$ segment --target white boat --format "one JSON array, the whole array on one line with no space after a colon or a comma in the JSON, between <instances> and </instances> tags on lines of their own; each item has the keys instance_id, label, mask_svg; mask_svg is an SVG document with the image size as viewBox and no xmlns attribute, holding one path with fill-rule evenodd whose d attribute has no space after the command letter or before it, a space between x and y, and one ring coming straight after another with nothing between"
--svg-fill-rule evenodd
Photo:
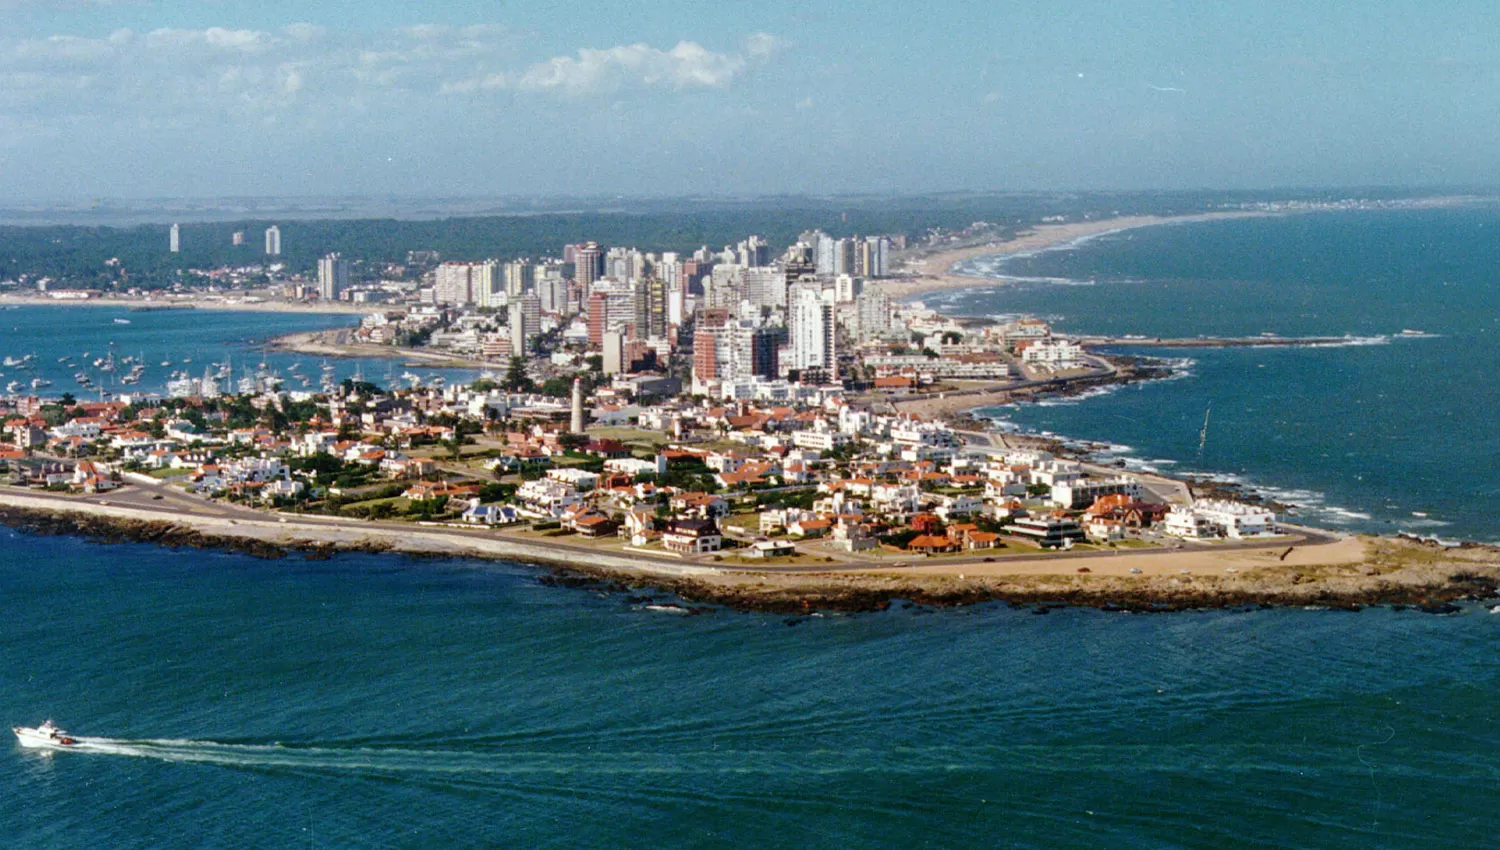
<instances>
[{"instance_id":1,"label":"white boat","mask_svg":"<svg viewBox=\"0 0 1500 850\"><path fill-rule=\"evenodd\" d=\"M114 318L113 320L114 324L127 325L131 324L131 320L123 318Z\"/></svg>"},{"instance_id":2,"label":"white boat","mask_svg":"<svg viewBox=\"0 0 1500 850\"><path fill-rule=\"evenodd\" d=\"M35 748L62 749L77 746L79 742L63 730L56 728L50 720L37 727L12 727L22 747Z\"/></svg>"}]
</instances>

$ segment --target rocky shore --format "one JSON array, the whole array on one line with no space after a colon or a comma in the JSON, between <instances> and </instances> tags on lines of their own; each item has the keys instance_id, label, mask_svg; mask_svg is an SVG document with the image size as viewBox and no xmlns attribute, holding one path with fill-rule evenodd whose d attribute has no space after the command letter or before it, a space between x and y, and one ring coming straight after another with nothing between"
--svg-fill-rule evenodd
<instances>
[{"instance_id":1,"label":"rocky shore","mask_svg":"<svg viewBox=\"0 0 1500 850\"><path fill-rule=\"evenodd\" d=\"M1122 561L1149 565L1150 557L1081 558L1037 566L1035 562L869 568L820 572L703 568L664 569L626 558L598 557L585 564L560 552L534 551L513 545L482 546L479 539L442 548L369 534L322 535L297 529L273 539L256 529L208 531L168 520L142 520L89 512L0 505L0 523L27 533L77 535L108 543L131 542L180 547L225 549L268 559L297 554L316 559L338 552L386 552L531 563L545 569L543 583L588 586L622 592L667 592L687 602L725 606L733 609L795 615L823 611L878 611L896 604L949 606L998 601L1044 609L1064 604L1143 613L1250 606L1310 606L1352 610L1371 605L1404 605L1442 613L1451 602L1495 598L1500 587L1500 549L1480 546L1449 548L1413 540L1363 537L1356 558L1341 557L1327 546L1327 563L1318 563L1322 555L1290 559L1272 550L1241 552L1221 563L1240 563L1244 569L1154 569L1139 575L1125 573Z\"/></svg>"}]
</instances>

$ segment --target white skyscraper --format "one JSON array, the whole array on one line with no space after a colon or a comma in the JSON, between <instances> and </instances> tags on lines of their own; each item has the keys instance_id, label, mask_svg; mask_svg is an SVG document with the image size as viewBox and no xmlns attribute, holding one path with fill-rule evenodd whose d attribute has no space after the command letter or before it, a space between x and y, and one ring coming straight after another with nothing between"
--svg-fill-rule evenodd
<instances>
[{"instance_id":1,"label":"white skyscraper","mask_svg":"<svg viewBox=\"0 0 1500 850\"><path fill-rule=\"evenodd\" d=\"M178 253L180 250L180 224L174 223L170 226L169 237L169 251L172 253Z\"/></svg>"},{"instance_id":2,"label":"white skyscraper","mask_svg":"<svg viewBox=\"0 0 1500 850\"><path fill-rule=\"evenodd\" d=\"M815 258L816 274L823 276L832 276L836 274L837 262L837 241L825 234L819 233L815 248Z\"/></svg>"},{"instance_id":3,"label":"white skyscraper","mask_svg":"<svg viewBox=\"0 0 1500 850\"><path fill-rule=\"evenodd\" d=\"M889 297L885 292L878 290L869 290L858 295L856 301L856 322L858 338L862 341L891 330L891 310Z\"/></svg>"},{"instance_id":4,"label":"white skyscraper","mask_svg":"<svg viewBox=\"0 0 1500 850\"><path fill-rule=\"evenodd\" d=\"M510 303L508 307L509 314L508 318L512 353L521 357L530 350L531 342L540 332L541 299L535 292L528 292Z\"/></svg>"},{"instance_id":5,"label":"white skyscraper","mask_svg":"<svg viewBox=\"0 0 1500 850\"><path fill-rule=\"evenodd\" d=\"M447 262L440 264L435 271L434 283L435 299L437 304L458 305L475 304L482 307L498 307L507 304L499 263L494 260L479 263Z\"/></svg>"},{"instance_id":6,"label":"white skyscraper","mask_svg":"<svg viewBox=\"0 0 1500 850\"><path fill-rule=\"evenodd\" d=\"M787 303L787 281L785 272L766 266L749 267L743 271L744 290L744 298L756 306L767 307L784 307Z\"/></svg>"},{"instance_id":7,"label":"white skyscraper","mask_svg":"<svg viewBox=\"0 0 1500 850\"><path fill-rule=\"evenodd\" d=\"M270 256L278 256L282 253L281 234L278 225L271 225L265 232L265 253Z\"/></svg>"},{"instance_id":8,"label":"white skyscraper","mask_svg":"<svg viewBox=\"0 0 1500 850\"><path fill-rule=\"evenodd\" d=\"M330 302L338 300L339 296L349 285L350 272L349 261L343 258L337 253L330 253L318 261L318 288L320 301Z\"/></svg>"},{"instance_id":9,"label":"white skyscraper","mask_svg":"<svg viewBox=\"0 0 1500 850\"><path fill-rule=\"evenodd\" d=\"M810 287L799 287L795 292L790 313L790 362L787 367L793 369L825 369L832 375L836 369L835 325L833 304L829 294Z\"/></svg>"}]
</instances>

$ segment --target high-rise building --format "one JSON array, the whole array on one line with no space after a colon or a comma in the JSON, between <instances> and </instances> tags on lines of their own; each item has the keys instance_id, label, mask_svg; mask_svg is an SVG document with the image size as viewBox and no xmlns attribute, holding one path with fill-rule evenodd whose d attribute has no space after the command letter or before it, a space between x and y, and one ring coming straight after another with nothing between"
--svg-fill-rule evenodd
<instances>
[{"instance_id":1,"label":"high-rise building","mask_svg":"<svg viewBox=\"0 0 1500 850\"><path fill-rule=\"evenodd\" d=\"M836 267L837 241L822 233L818 233L818 239L815 245L815 255L816 274L820 276L832 276L836 274Z\"/></svg>"},{"instance_id":2,"label":"high-rise building","mask_svg":"<svg viewBox=\"0 0 1500 850\"><path fill-rule=\"evenodd\" d=\"M757 267L766 265L770 258L770 250L768 244L758 236L752 235L737 246L735 251L737 264L748 267Z\"/></svg>"},{"instance_id":3,"label":"high-rise building","mask_svg":"<svg viewBox=\"0 0 1500 850\"><path fill-rule=\"evenodd\" d=\"M490 260L470 264L470 292L474 303L483 308L494 308L506 305L509 300L502 276L502 266L498 261Z\"/></svg>"},{"instance_id":4,"label":"high-rise building","mask_svg":"<svg viewBox=\"0 0 1500 850\"><path fill-rule=\"evenodd\" d=\"M244 231L235 231L232 235L232 246L241 246L245 245L246 239Z\"/></svg>"},{"instance_id":5,"label":"high-rise building","mask_svg":"<svg viewBox=\"0 0 1500 850\"><path fill-rule=\"evenodd\" d=\"M668 289L667 298L667 325L680 326L684 323L685 315L688 309L687 296L679 290Z\"/></svg>"},{"instance_id":6,"label":"high-rise building","mask_svg":"<svg viewBox=\"0 0 1500 850\"><path fill-rule=\"evenodd\" d=\"M787 303L787 277L784 272L768 266L759 266L745 269L743 273L744 286L743 287L744 299L759 307L785 307Z\"/></svg>"},{"instance_id":7,"label":"high-rise building","mask_svg":"<svg viewBox=\"0 0 1500 850\"><path fill-rule=\"evenodd\" d=\"M834 262L831 274L835 276L841 274L855 274L856 250L856 239L839 239L834 242L833 255Z\"/></svg>"},{"instance_id":8,"label":"high-rise building","mask_svg":"<svg viewBox=\"0 0 1500 850\"><path fill-rule=\"evenodd\" d=\"M330 253L318 261L318 291L320 300L330 302L338 300L341 293L349 287L350 271L349 261L343 258L337 253Z\"/></svg>"},{"instance_id":9,"label":"high-rise building","mask_svg":"<svg viewBox=\"0 0 1500 850\"><path fill-rule=\"evenodd\" d=\"M869 290L859 294L856 300L856 323L858 339L864 340L877 336L891 329L891 311L889 298L886 292L878 290Z\"/></svg>"},{"instance_id":10,"label":"high-rise building","mask_svg":"<svg viewBox=\"0 0 1500 850\"><path fill-rule=\"evenodd\" d=\"M625 335L617 330L608 330L603 334L601 347L602 351L602 362L601 367L604 374L609 375L617 374L627 371L629 364L625 362Z\"/></svg>"},{"instance_id":11,"label":"high-rise building","mask_svg":"<svg viewBox=\"0 0 1500 850\"><path fill-rule=\"evenodd\" d=\"M734 379L740 380L750 377L775 378L779 372L778 348L785 342L786 336L784 327L755 326L742 322L736 329L736 350L733 367Z\"/></svg>"},{"instance_id":12,"label":"high-rise building","mask_svg":"<svg viewBox=\"0 0 1500 850\"><path fill-rule=\"evenodd\" d=\"M180 250L180 224L174 223L170 226L169 235L169 251L172 253L178 253Z\"/></svg>"},{"instance_id":13,"label":"high-rise building","mask_svg":"<svg viewBox=\"0 0 1500 850\"><path fill-rule=\"evenodd\" d=\"M735 305L744 298L745 268L736 264L721 264L713 267L705 292L707 302L710 307L729 307Z\"/></svg>"},{"instance_id":14,"label":"high-rise building","mask_svg":"<svg viewBox=\"0 0 1500 850\"><path fill-rule=\"evenodd\" d=\"M595 292L588 296L587 305L587 323L590 347L597 348L602 347L607 320L608 298L604 292Z\"/></svg>"},{"instance_id":15,"label":"high-rise building","mask_svg":"<svg viewBox=\"0 0 1500 850\"><path fill-rule=\"evenodd\" d=\"M832 374L836 372L837 365L835 324L832 300L823 292L810 287L796 289L790 312L790 362L788 368L797 370L820 369Z\"/></svg>"},{"instance_id":16,"label":"high-rise building","mask_svg":"<svg viewBox=\"0 0 1500 850\"><path fill-rule=\"evenodd\" d=\"M694 391L701 392L711 383L719 379L718 356L719 341L723 334L723 327L700 327L695 331L693 339L693 364L692 375Z\"/></svg>"},{"instance_id":17,"label":"high-rise building","mask_svg":"<svg viewBox=\"0 0 1500 850\"><path fill-rule=\"evenodd\" d=\"M882 236L872 240L873 247L871 254L870 266L866 274L871 277L886 277L889 273L889 257L891 245L890 240L886 237Z\"/></svg>"},{"instance_id":18,"label":"high-rise building","mask_svg":"<svg viewBox=\"0 0 1500 850\"><path fill-rule=\"evenodd\" d=\"M835 300L839 303L854 302L863 289L863 279L848 275L840 275L835 278Z\"/></svg>"},{"instance_id":19,"label":"high-rise building","mask_svg":"<svg viewBox=\"0 0 1500 850\"><path fill-rule=\"evenodd\" d=\"M597 243L589 242L575 247L574 253L575 271L574 279L585 287L585 291L598 279L604 276L603 263L603 255Z\"/></svg>"},{"instance_id":20,"label":"high-rise building","mask_svg":"<svg viewBox=\"0 0 1500 850\"><path fill-rule=\"evenodd\" d=\"M279 256L282 252L282 241L279 226L275 225L271 225L265 232L265 253L269 256Z\"/></svg>"},{"instance_id":21,"label":"high-rise building","mask_svg":"<svg viewBox=\"0 0 1500 850\"><path fill-rule=\"evenodd\" d=\"M434 294L436 303L459 306L472 304L482 307L503 307L507 300L499 278L500 265L496 260L472 263L460 262L442 262L434 272Z\"/></svg>"},{"instance_id":22,"label":"high-rise building","mask_svg":"<svg viewBox=\"0 0 1500 850\"><path fill-rule=\"evenodd\" d=\"M685 293L697 295L704 294L703 278L711 271L712 264L694 259L681 262L680 285Z\"/></svg>"},{"instance_id":23,"label":"high-rise building","mask_svg":"<svg viewBox=\"0 0 1500 850\"><path fill-rule=\"evenodd\" d=\"M552 313L564 313L568 311L567 300L568 287L566 282L559 278L543 277L536 281L534 292L540 300L540 309L545 312Z\"/></svg>"},{"instance_id":24,"label":"high-rise building","mask_svg":"<svg viewBox=\"0 0 1500 850\"><path fill-rule=\"evenodd\" d=\"M510 303L508 316L512 352L522 355L531 350L531 342L540 332L540 318L541 306L539 296L533 292L528 292Z\"/></svg>"},{"instance_id":25,"label":"high-rise building","mask_svg":"<svg viewBox=\"0 0 1500 850\"><path fill-rule=\"evenodd\" d=\"M665 282L656 278L645 278L636 282L635 313L636 336L641 339L665 337L668 316L667 289Z\"/></svg>"},{"instance_id":26,"label":"high-rise building","mask_svg":"<svg viewBox=\"0 0 1500 850\"><path fill-rule=\"evenodd\" d=\"M527 291L534 289L536 281L535 272L535 266L527 262L512 262L505 264L503 272L504 276L504 290L507 296L512 300L520 297Z\"/></svg>"}]
</instances>

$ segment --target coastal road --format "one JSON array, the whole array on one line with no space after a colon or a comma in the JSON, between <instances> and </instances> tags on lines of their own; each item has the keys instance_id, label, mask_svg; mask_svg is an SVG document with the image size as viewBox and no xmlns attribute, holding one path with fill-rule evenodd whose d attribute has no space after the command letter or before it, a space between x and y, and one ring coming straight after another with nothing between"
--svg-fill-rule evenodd
<instances>
[{"instance_id":1,"label":"coastal road","mask_svg":"<svg viewBox=\"0 0 1500 850\"><path fill-rule=\"evenodd\" d=\"M593 545L552 538L542 541L497 529L415 525L408 522L374 521L275 513L202 498L159 483L130 484L110 493L85 496L55 494L0 486L0 504L6 503L5 494L15 492L19 504L102 514L114 509L127 509L137 518L195 526L195 521L214 534L236 533L224 525L244 524L244 536L266 538L267 523L278 523L272 539L344 542L365 537L396 540L418 537L440 543L431 550L461 555L469 547L520 560L532 560L537 549L546 552L545 560L588 566L605 560L646 572L679 572L684 568L734 573L816 574L931 567L949 569L1064 562L1085 564L1092 560L1172 555L1183 553L1263 552L1278 553L1289 547L1304 549L1337 543L1343 538L1315 529L1286 526L1293 534L1270 541L1231 541L1140 549L1011 554L977 552L953 557L886 556L876 560L824 549L818 544L800 544L797 550L811 557L834 559L819 564L736 564L715 560L713 555L683 557L631 551L612 545ZM515 552L494 552L492 544L513 544Z\"/></svg>"}]
</instances>

